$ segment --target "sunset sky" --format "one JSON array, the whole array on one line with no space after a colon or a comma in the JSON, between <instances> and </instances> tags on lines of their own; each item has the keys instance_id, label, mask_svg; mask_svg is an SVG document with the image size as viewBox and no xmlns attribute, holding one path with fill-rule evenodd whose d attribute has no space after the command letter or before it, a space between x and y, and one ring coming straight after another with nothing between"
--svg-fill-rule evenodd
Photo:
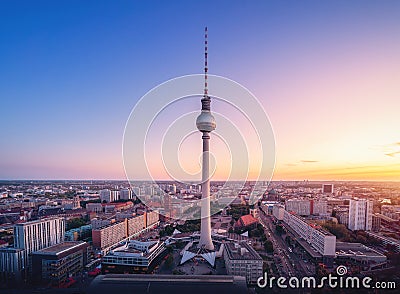
<instances>
[{"instance_id":1,"label":"sunset sky","mask_svg":"<svg viewBox=\"0 0 400 294\"><path fill-rule=\"evenodd\" d=\"M0 1L0 96L1 102L0 131L0 179L125 179L122 157L122 139L126 122L133 107L142 96L161 83L179 76L201 73L203 68L203 26L209 27L209 73L232 79L250 90L259 100L268 115L275 134L276 165L273 180L400 180L400 1ZM182 156L190 170L191 149L185 149ZM218 177L223 178L227 171L225 166L218 171Z\"/></svg>"}]
</instances>

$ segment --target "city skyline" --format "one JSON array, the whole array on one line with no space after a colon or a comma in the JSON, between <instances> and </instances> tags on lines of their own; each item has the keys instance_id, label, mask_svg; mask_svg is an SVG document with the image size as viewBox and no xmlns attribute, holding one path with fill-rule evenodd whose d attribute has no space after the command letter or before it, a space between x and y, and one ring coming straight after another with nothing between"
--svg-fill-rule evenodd
<instances>
[{"instance_id":1,"label":"city skyline","mask_svg":"<svg viewBox=\"0 0 400 294\"><path fill-rule=\"evenodd\" d=\"M0 43L5 45L0 47L0 96L3 108L0 124L2 151L0 158L0 179L124 179L121 146L125 123L136 102L148 91L159 84L175 77L202 72L202 29L208 25L210 32L210 74L225 76L242 84L258 98L268 114L275 134L276 146L276 167L272 180L398 180L400 175L400 138L397 131L400 121L397 111L400 105L400 42L397 37L400 32L399 2L389 1L383 4L371 1L290 2L290 6L276 1L246 3L231 1L190 3L153 1L149 3L119 2L117 6L106 3L51 2L18 4L0 3ZM194 169L191 147L182 151L188 170ZM199 146L201 136L190 138L187 147ZM223 179L228 169L222 166L214 180ZM223 144L212 136L212 148Z\"/></svg>"}]
</instances>

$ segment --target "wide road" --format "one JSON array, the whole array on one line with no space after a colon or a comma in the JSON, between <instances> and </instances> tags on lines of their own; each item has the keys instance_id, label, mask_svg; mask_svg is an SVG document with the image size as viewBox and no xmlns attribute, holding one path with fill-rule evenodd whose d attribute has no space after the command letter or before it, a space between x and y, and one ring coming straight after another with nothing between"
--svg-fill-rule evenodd
<instances>
[{"instance_id":1,"label":"wide road","mask_svg":"<svg viewBox=\"0 0 400 294\"><path fill-rule=\"evenodd\" d=\"M281 238L277 236L277 235L274 229L272 229L271 225L268 220L268 217L265 216L261 210L259 216L260 223L263 225L266 234L268 238L273 244L274 250L275 259L277 259L277 266L278 270L283 276L288 277L295 275L297 276L297 272L294 268L288 257L288 256L285 252L287 245L285 245Z\"/></svg>"},{"instance_id":2,"label":"wide road","mask_svg":"<svg viewBox=\"0 0 400 294\"><path fill-rule=\"evenodd\" d=\"M314 270L312 265L306 263L302 258L302 253L296 250L298 252L290 252L288 249L288 245L282 237L276 233L275 227L272 221L271 216L265 216L261 210L259 214L260 221L263 226L266 230L266 234L273 244L276 253L282 261L283 268L285 273L290 276L295 276L299 277L312 276L314 275Z\"/></svg>"}]
</instances>

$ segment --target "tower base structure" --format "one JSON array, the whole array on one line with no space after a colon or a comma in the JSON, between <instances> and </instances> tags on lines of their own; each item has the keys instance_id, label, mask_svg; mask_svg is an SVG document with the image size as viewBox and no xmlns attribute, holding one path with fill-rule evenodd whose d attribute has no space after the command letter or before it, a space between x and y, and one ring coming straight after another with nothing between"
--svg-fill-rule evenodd
<instances>
[{"instance_id":1,"label":"tower base structure","mask_svg":"<svg viewBox=\"0 0 400 294\"><path fill-rule=\"evenodd\" d=\"M188 261L194 258L202 258L208 262L214 268L216 258L223 256L223 252L224 244L220 242L213 241L213 250L207 249L204 244L202 245L198 239L197 240L193 240L188 243L185 247L182 252L182 258L180 264L183 264ZM198 237L197 235L193 237Z\"/></svg>"}]
</instances>

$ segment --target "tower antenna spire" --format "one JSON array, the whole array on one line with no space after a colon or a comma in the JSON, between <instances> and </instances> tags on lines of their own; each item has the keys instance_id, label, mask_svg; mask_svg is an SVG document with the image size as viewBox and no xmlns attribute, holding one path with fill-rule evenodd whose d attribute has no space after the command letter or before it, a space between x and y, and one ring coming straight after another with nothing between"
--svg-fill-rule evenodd
<instances>
[{"instance_id":1,"label":"tower antenna spire","mask_svg":"<svg viewBox=\"0 0 400 294\"><path fill-rule=\"evenodd\" d=\"M210 111L211 110L210 107L211 100L209 96L208 95L208 29L209 28L205 27L205 45L204 50L205 48L204 71L204 94L202 100L201 98L202 106L202 110Z\"/></svg>"},{"instance_id":2,"label":"tower antenna spire","mask_svg":"<svg viewBox=\"0 0 400 294\"><path fill-rule=\"evenodd\" d=\"M207 77L208 71L208 30L206 26L205 29L205 58L204 77L205 81L204 88L204 95L205 97L208 96L208 85L207 81L208 75Z\"/></svg>"}]
</instances>

